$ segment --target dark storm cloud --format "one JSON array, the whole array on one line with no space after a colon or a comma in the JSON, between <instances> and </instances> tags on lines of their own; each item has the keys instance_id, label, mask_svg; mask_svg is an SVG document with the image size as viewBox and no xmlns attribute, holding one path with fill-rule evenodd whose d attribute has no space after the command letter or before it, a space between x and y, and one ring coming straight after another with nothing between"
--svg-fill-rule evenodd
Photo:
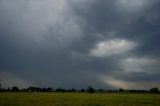
<instances>
[{"instance_id":1,"label":"dark storm cloud","mask_svg":"<svg viewBox=\"0 0 160 106\"><path fill-rule=\"evenodd\" d=\"M126 82L139 82L147 80L154 82L158 82L159 68L159 56L160 48L158 47L160 38L159 37L160 32L159 31L160 25L158 24L160 20L159 9L159 1L157 0L150 1L146 0L137 0L128 2L127 0L114 0L116 1L104 0L62 0L58 1L54 0L48 0L44 1L40 0L16 0L12 1L6 0L0 0L0 65L0 69L17 74L27 80L38 84L41 83L46 86L51 85L58 87L75 87L79 88L92 85L98 88L105 87L122 87L114 83L118 80L122 80ZM125 86L126 89L133 86Z\"/></svg>"},{"instance_id":2,"label":"dark storm cloud","mask_svg":"<svg viewBox=\"0 0 160 106\"><path fill-rule=\"evenodd\" d=\"M97 32L101 32L107 29L112 27L112 24L116 23L114 22L119 20L117 20L117 17L118 19L117 14L114 8L116 8L113 5L114 2L112 1L100 0L102 1L92 0L90 0L86 1L82 1L84 2L79 1L75 1L75 5L73 1L72 7L75 12L76 16L77 15L83 16L81 17L84 18L86 27L83 29L86 30L95 31L97 34ZM104 21L105 19L105 23Z\"/></svg>"}]
</instances>

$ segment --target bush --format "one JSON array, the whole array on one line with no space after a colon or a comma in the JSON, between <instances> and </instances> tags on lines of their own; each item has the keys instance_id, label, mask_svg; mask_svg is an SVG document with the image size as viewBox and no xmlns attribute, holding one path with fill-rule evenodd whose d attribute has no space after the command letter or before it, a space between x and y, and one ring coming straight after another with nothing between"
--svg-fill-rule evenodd
<instances>
[{"instance_id":1,"label":"bush","mask_svg":"<svg viewBox=\"0 0 160 106\"><path fill-rule=\"evenodd\" d=\"M95 91L95 89L89 86L87 89L88 92L90 93L94 93Z\"/></svg>"},{"instance_id":2,"label":"bush","mask_svg":"<svg viewBox=\"0 0 160 106\"><path fill-rule=\"evenodd\" d=\"M158 93L159 91L159 90L156 86L155 88L151 88L150 91L152 93Z\"/></svg>"},{"instance_id":3,"label":"bush","mask_svg":"<svg viewBox=\"0 0 160 106\"><path fill-rule=\"evenodd\" d=\"M18 92L19 90L20 89L16 86L13 86L12 89L13 92Z\"/></svg>"}]
</instances>

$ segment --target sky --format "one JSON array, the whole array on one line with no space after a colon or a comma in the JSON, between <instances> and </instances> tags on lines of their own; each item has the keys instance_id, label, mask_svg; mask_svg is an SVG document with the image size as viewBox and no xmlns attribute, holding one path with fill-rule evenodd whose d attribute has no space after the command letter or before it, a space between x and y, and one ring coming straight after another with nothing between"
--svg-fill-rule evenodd
<instances>
[{"instance_id":1,"label":"sky","mask_svg":"<svg viewBox=\"0 0 160 106\"><path fill-rule=\"evenodd\" d=\"M0 0L0 76L2 87L6 87L17 86L21 87L35 86L46 87L50 86L52 87L75 88L80 89L89 86L96 88L113 89L117 89L121 88L126 89L149 89L152 87L160 87L160 18L160 0Z\"/></svg>"}]
</instances>

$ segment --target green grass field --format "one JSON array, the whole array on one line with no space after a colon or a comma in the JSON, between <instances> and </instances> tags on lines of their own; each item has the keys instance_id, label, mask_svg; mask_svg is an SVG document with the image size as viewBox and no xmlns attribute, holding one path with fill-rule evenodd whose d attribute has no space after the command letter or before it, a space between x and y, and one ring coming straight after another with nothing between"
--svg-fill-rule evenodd
<instances>
[{"instance_id":1,"label":"green grass field","mask_svg":"<svg viewBox=\"0 0 160 106\"><path fill-rule=\"evenodd\" d=\"M0 93L0 106L160 106L160 94L138 94L116 93L96 93L92 94L86 93L16 93L10 92L12 93Z\"/></svg>"}]
</instances>

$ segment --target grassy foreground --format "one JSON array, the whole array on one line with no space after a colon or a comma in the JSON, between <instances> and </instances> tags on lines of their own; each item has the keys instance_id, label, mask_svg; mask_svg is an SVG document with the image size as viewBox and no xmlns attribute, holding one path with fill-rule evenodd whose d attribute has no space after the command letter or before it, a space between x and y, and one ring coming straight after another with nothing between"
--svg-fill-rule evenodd
<instances>
[{"instance_id":1,"label":"grassy foreground","mask_svg":"<svg viewBox=\"0 0 160 106\"><path fill-rule=\"evenodd\" d=\"M160 94L137 94L113 93L96 93L92 94L86 93L16 93L10 92L12 93L0 93L0 106L160 106Z\"/></svg>"}]
</instances>

